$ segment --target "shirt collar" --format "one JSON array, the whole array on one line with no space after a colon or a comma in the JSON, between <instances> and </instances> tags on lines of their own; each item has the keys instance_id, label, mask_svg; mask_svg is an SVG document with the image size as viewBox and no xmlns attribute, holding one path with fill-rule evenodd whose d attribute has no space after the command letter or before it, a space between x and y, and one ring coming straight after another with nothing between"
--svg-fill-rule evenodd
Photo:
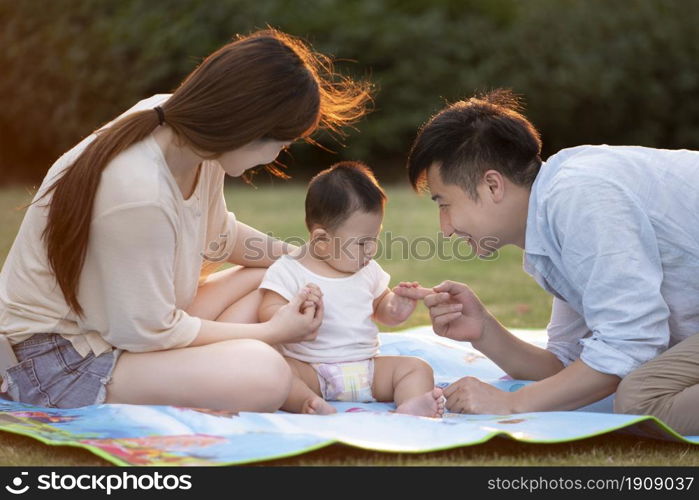
<instances>
[{"instance_id":1,"label":"shirt collar","mask_svg":"<svg viewBox=\"0 0 699 500\"><path fill-rule=\"evenodd\" d=\"M539 226L537 222L538 217L539 193L543 184L543 173L546 163L543 163L537 176L531 188L528 206L527 218L525 232L525 246L524 250L526 254L546 255L542 237Z\"/></svg>"}]
</instances>

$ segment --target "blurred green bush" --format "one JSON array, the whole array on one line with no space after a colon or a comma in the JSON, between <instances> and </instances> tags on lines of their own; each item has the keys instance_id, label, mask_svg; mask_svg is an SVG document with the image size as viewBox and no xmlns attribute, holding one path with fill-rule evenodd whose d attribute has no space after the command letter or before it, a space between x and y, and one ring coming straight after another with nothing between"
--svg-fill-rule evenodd
<instances>
[{"instance_id":1,"label":"blurred green bush","mask_svg":"<svg viewBox=\"0 0 699 500\"><path fill-rule=\"evenodd\" d=\"M402 177L406 153L419 125L445 104L500 85L512 88L526 99L528 115L543 132L546 156L565 146L583 143L635 144L673 148L699 148L699 39L696 35L699 3L691 0L429 0L319 0L311 1L255 0L0 0L0 181L39 181L52 161L81 138L143 97L172 90L199 60L237 34L270 25L306 39L318 50L336 56L340 70L377 83L375 111L357 125L359 131L349 131L344 148L325 136L321 141L337 152L334 156L309 146L297 146L285 161L294 177L303 178L339 159L353 158L367 161L384 181Z\"/></svg>"}]
</instances>

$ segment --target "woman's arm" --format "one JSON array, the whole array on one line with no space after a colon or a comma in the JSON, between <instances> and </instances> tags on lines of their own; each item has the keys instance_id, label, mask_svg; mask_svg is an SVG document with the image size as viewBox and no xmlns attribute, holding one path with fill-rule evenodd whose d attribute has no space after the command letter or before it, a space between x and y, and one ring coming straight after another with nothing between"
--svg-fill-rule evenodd
<instances>
[{"instance_id":1,"label":"woman's arm","mask_svg":"<svg viewBox=\"0 0 699 500\"><path fill-rule=\"evenodd\" d=\"M202 320L200 328L194 340L187 347L191 347L209 344L228 340L243 339L253 339L262 341L268 343L272 343L281 334L270 321L254 324L247 324L227 323L208 320Z\"/></svg>"},{"instance_id":2,"label":"woman's arm","mask_svg":"<svg viewBox=\"0 0 699 500\"><path fill-rule=\"evenodd\" d=\"M245 324L229 323L206 320L201 320L201 326L195 339L189 346L204 345L222 341L240 339L255 339L271 344L299 342L314 339L322 321L323 311L322 301L318 302L315 291L306 286L288 302L274 292L266 291L265 296L266 301L260 308L260 323L254 324ZM282 301L274 301L275 294Z\"/></svg>"},{"instance_id":3,"label":"woman's arm","mask_svg":"<svg viewBox=\"0 0 699 500\"><path fill-rule=\"evenodd\" d=\"M234 244L230 254L227 258L227 262L244 266L245 267L269 267L276 260L284 254L294 251L297 247L263 233L237 220L236 236Z\"/></svg>"}]
</instances>

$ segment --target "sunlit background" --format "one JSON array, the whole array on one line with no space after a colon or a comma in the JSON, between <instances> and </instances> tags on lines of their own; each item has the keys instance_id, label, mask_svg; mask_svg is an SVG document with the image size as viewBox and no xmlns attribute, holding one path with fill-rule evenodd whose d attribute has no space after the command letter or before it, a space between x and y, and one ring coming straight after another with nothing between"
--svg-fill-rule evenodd
<instances>
[{"instance_id":1,"label":"sunlit background","mask_svg":"<svg viewBox=\"0 0 699 500\"><path fill-rule=\"evenodd\" d=\"M376 83L375 110L348 132L343 145L324 136L318 138L332 153L297 144L283 160L293 180L282 181L258 174L254 188L232 179L227 188L228 206L241 220L283 238L304 236L303 203L306 181L314 173L341 159L361 159L374 169L390 195L384 229L410 240L438 236L437 209L427 197L418 197L407 188L405 157L419 125L446 103L497 87L510 87L524 98L528 115L543 133L544 158L564 147L587 143L630 144L670 148L699 148L699 39L696 35L699 2L689 0L13 0L0 0L0 266L4 261L19 228L24 213L16 208L27 202L53 160L93 130L151 94L171 91L200 60L237 34L271 26L305 39L320 51L333 55L341 71ZM323 465L369 464L402 465L645 465L670 464L697 465L699 456L687 446L608 435L570 444L530 445L497 439L485 444L431 455L382 455L336 446L283 463ZM507 247L495 261L379 258L393 281L418 280L428 286L449 278L469 283L502 322L513 327L545 327L550 311L550 298L521 269L521 251ZM2 433L0 463L14 465L98 465L106 463L88 452L62 447L45 447L27 438ZM428 323L427 313L422 306L404 327Z\"/></svg>"},{"instance_id":2,"label":"sunlit background","mask_svg":"<svg viewBox=\"0 0 699 500\"><path fill-rule=\"evenodd\" d=\"M514 89L525 101L527 114L542 132L545 157L564 147L585 143L632 144L672 148L699 148L699 38L695 36L699 2L656 0L605 1L601 0L358 0L283 1L279 0L0 0L0 262L4 261L23 217L15 208L28 200L52 162L81 138L143 98L171 90L205 56L236 35L271 26L308 40L317 50L333 55L341 72L376 83L375 109L340 141L321 135L319 139L333 154L305 144L295 145L281 158L293 180L280 182L263 172L255 177L255 189L231 178L226 189L230 208L242 221L282 237L305 236L302 211L305 183L311 175L341 159L359 159L372 167L390 195L384 230L410 238L438 236L436 206L407 189L405 157L419 125L446 103L501 86ZM494 262L466 261L378 259L396 281L417 280L428 286L449 278L468 282L506 325L522 327L545 327L551 299L521 270L521 251L508 247ZM407 325L424 324L429 318L421 308Z\"/></svg>"}]
</instances>

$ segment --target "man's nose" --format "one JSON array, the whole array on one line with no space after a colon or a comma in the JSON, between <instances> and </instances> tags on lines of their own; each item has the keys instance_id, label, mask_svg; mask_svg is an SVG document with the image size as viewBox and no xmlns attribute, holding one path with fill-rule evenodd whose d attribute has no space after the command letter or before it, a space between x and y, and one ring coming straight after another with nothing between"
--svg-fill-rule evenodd
<instances>
[{"instance_id":1,"label":"man's nose","mask_svg":"<svg viewBox=\"0 0 699 500\"><path fill-rule=\"evenodd\" d=\"M440 230L446 237L450 237L455 231L451 225L450 220L448 216L442 213L440 216Z\"/></svg>"}]
</instances>

